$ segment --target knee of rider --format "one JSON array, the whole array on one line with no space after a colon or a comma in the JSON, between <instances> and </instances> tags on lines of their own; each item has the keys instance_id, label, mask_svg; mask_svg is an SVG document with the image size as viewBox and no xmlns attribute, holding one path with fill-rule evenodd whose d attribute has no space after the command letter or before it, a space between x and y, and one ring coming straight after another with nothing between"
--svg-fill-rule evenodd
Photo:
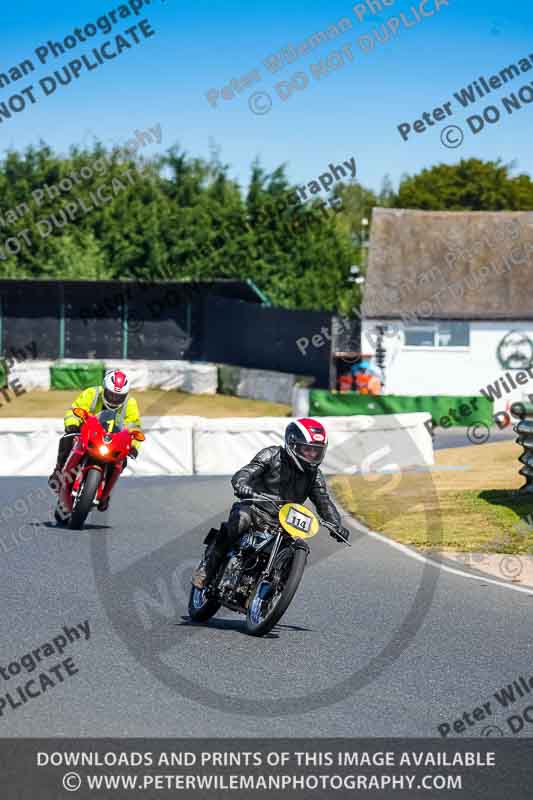
<instances>
[{"instance_id":1,"label":"knee of rider","mask_svg":"<svg viewBox=\"0 0 533 800\"><path fill-rule=\"evenodd\" d=\"M238 523L238 531L239 535L243 535L250 527L251 517L248 511L241 510L239 514Z\"/></svg>"}]
</instances>

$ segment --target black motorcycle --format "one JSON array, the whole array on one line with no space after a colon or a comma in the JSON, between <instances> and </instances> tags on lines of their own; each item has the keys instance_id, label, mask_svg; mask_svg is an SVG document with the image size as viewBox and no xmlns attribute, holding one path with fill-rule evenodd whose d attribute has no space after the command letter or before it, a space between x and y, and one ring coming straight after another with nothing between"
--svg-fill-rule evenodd
<instances>
[{"instance_id":1,"label":"black motorcycle","mask_svg":"<svg viewBox=\"0 0 533 800\"><path fill-rule=\"evenodd\" d=\"M257 494L243 502L268 503L276 509L277 523L251 529L241 537L237 547L229 551L213 580L203 590L192 585L188 608L191 621L204 622L216 614L221 606L246 615L246 630L252 635L261 636L271 631L288 608L301 581L309 553L309 548L306 541L318 532L320 524L316 515L305 506L294 503L283 503L279 498L265 494ZM213 528L203 542L209 547L218 531ZM336 527L322 520L324 526L337 532ZM205 557L200 566L205 566Z\"/></svg>"}]
</instances>

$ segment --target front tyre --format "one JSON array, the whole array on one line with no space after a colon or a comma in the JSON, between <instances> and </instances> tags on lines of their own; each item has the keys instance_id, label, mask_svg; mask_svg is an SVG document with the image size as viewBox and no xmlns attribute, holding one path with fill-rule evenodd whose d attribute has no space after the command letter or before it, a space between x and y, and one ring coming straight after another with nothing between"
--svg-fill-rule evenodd
<instances>
[{"instance_id":1,"label":"front tyre","mask_svg":"<svg viewBox=\"0 0 533 800\"><path fill-rule=\"evenodd\" d=\"M261 582L256 588L248 605L246 623L247 632L255 636L262 636L270 632L286 611L292 601L303 575L307 561L308 549L299 548L282 550L275 559L272 569L274 580L272 585L273 593L271 597L263 598L265 583Z\"/></svg>"},{"instance_id":2,"label":"front tyre","mask_svg":"<svg viewBox=\"0 0 533 800\"><path fill-rule=\"evenodd\" d=\"M70 528L76 530L82 530L86 519L93 507L94 501L101 478L101 472L96 469L90 469L87 473L80 491L76 499L72 512L70 520Z\"/></svg>"}]
</instances>

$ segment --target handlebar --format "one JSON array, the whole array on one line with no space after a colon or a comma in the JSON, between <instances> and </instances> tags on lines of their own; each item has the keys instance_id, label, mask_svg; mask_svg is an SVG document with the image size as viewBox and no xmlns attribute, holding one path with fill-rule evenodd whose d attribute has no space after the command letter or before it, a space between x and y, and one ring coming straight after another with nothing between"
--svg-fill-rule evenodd
<instances>
[{"instance_id":1,"label":"handlebar","mask_svg":"<svg viewBox=\"0 0 533 800\"><path fill-rule=\"evenodd\" d=\"M240 502L269 502L277 506L282 505L284 502L277 496L264 493L256 493L252 497L240 498ZM340 534L339 533L337 527L333 524L319 517L320 524L324 527L333 532L346 544L351 547L351 543ZM238 498L240 496L236 493L235 493Z\"/></svg>"},{"instance_id":2,"label":"handlebar","mask_svg":"<svg viewBox=\"0 0 533 800\"><path fill-rule=\"evenodd\" d=\"M259 493L255 494L250 497L240 497L236 491L235 493L238 498L240 502L254 502L252 503L266 502L270 503L275 506L277 511L277 507L282 505L284 501L283 501L277 496L264 493Z\"/></svg>"},{"instance_id":3,"label":"handlebar","mask_svg":"<svg viewBox=\"0 0 533 800\"><path fill-rule=\"evenodd\" d=\"M341 535L338 531L337 527L332 523L330 523L320 518L319 517L321 525L332 531L346 544L351 547L351 543Z\"/></svg>"}]
</instances>

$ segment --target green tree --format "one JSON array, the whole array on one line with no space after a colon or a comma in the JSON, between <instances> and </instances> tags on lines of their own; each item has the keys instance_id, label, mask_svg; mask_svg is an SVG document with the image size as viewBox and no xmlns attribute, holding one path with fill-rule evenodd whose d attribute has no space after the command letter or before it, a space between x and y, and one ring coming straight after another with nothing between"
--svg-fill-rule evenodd
<instances>
[{"instance_id":1,"label":"green tree","mask_svg":"<svg viewBox=\"0 0 533 800\"><path fill-rule=\"evenodd\" d=\"M527 175L510 176L513 164L505 165L499 160L486 162L473 158L454 165L441 164L425 170L414 176L405 176L402 180L394 203L396 207L431 210L468 210L472 211L529 210L533 209L533 183Z\"/></svg>"}]
</instances>

